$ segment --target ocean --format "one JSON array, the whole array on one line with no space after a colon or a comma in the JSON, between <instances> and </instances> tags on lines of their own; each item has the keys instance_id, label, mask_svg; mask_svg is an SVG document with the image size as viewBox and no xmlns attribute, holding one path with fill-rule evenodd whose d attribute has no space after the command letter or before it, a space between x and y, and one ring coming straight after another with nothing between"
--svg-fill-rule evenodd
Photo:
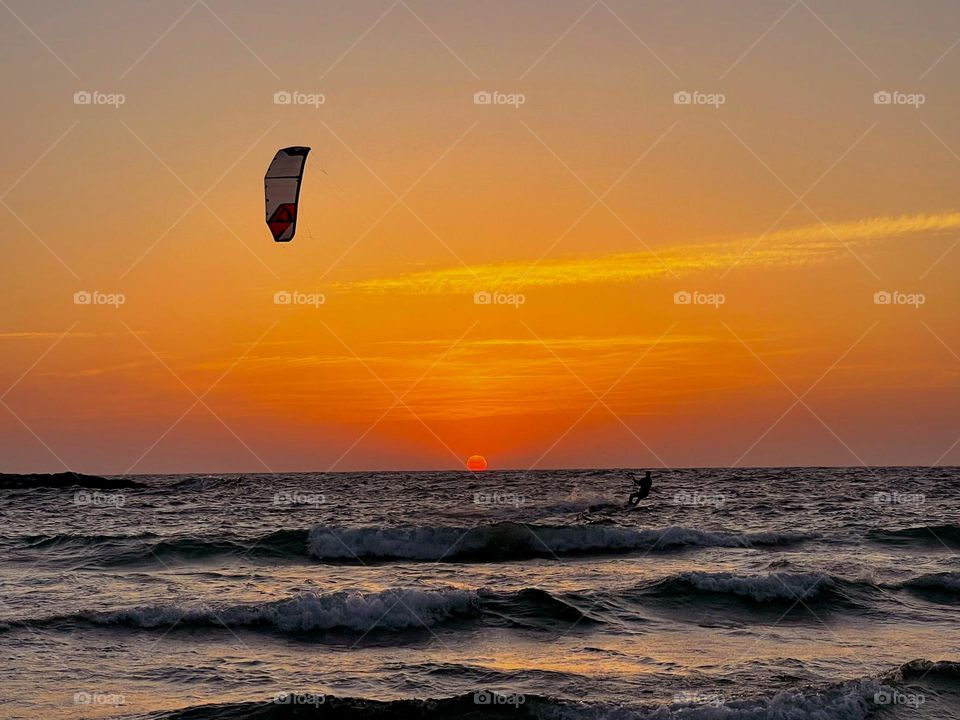
<instances>
[{"instance_id":1,"label":"ocean","mask_svg":"<svg viewBox=\"0 0 960 720\"><path fill-rule=\"evenodd\" d=\"M960 474L955 468L787 468L657 470L651 495L628 510L632 472L620 470L359 473L134 477L114 488L84 477L81 487L34 487L30 483L0 482L0 716L7 718L130 718L171 719L282 718L538 718L543 720L960 718Z\"/></svg>"}]
</instances>

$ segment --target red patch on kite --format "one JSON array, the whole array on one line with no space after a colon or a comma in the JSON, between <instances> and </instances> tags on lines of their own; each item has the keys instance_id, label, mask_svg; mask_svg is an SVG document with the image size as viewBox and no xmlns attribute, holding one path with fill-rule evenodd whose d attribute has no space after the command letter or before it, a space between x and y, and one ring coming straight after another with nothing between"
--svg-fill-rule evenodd
<instances>
[{"instance_id":1,"label":"red patch on kite","mask_svg":"<svg viewBox=\"0 0 960 720\"><path fill-rule=\"evenodd\" d=\"M296 220L296 205L292 203L286 203L278 206L267 222L269 228L275 241L278 241Z\"/></svg>"}]
</instances>

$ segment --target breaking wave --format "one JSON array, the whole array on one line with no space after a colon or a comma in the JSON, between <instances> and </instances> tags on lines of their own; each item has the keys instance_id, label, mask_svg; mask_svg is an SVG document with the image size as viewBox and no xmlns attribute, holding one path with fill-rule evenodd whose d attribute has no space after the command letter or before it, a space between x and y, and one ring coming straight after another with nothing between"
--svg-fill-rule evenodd
<instances>
[{"instance_id":1,"label":"breaking wave","mask_svg":"<svg viewBox=\"0 0 960 720\"><path fill-rule=\"evenodd\" d=\"M177 626L214 629L231 628L250 628L285 634L334 632L383 633L423 630L450 622L459 621L527 628L549 627L558 623L599 622L579 609L572 603L543 590L530 588L514 592L501 593L486 589L476 590L441 588L432 590L410 589L390 589L376 592L342 591L324 594L306 593L282 600L230 605L173 604L102 611L89 611L67 615L10 621L4 625L8 631L17 626L65 628L76 625L152 630L166 630Z\"/></svg>"},{"instance_id":2,"label":"breaking wave","mask_svg":"<svg viewBox=\"0 0 960 720\"><path fill-rule=\"evenodd\" d=\"M505 522L471 528L417 526L393 528L335 528L320 526L311 529L308 543L311 554L318 559L343 561L388 560L452 561L457 560L492 561L565 555L619 553L641 550L673 550L689 547L720 547L741 548L788 545L807 539L813 536L791 533L752 533L711 532L676 526L661 529L637 530L609 525L586 525L552 526Z\"/></svg>"},{"instance_id":3,"label":"breaking wave","mask_svg":"<svg viewBox=\"0 0 960 720\"><path fill-rule=\"evenodd\" d=\"M796 573L778 572L765 575L742 575L726 572L713 573L699 572L685 572L660 580L642 589L640 595L681 600L697 601L721 596L765 604L781 604L802 601L806 603L823 603L852 601L856 595L877 589L872 584L847 580L822 573Z\"/></svg>"},{"instance_id":4,"label":"breaking wave","mask_svg":"<svg viewBox=\"0 0 960 720\"><path fill-rule=\"evenodd\" d=\"M950 523L945 524L929 525L893 530L874 530L868 533L868 537L874 541L892 544L913 544L928 545L942 548L944 545L955 548L960 546L960 526Z\"/></svg>"}]
</instances>

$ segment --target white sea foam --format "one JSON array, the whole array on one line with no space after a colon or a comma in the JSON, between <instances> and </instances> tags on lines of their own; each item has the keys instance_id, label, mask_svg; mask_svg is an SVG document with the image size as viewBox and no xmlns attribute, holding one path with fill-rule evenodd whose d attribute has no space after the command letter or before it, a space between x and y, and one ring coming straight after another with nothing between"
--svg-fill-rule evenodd
<instances>
[{"instance_id":1,"label":"white sea foam","mask_svg":"<svg viewBox=\"0 0 960 720\"><path fill-rule=\"evenodd\" d=\"M676 576L672 581L684 583L701 592L730 594L752 598L757 601L786 600L804 600L832 590L836 587L836 581L828 575L820 573L774 573L767 575L747 576L724 572L719 573L687 572Z\"/></svg>"},{"instance_id":2,"label":"white sea foam","mask_svg":"<svg viewBox=\"0 0 960 720\"><path fill-rule=\"evenodd\" d=\"M820 689L806 689L798 691L783 691L771 697L719 702L710 694L711 702L697 703L675 703L671 706L643 711L626 708L592 705L570 705L559 707L549 704L534 707L534 716L546 720L851 720L864 720L875 711L874 696L886 688L879 681L866 679Z\"/></svg>"}]
</instances>

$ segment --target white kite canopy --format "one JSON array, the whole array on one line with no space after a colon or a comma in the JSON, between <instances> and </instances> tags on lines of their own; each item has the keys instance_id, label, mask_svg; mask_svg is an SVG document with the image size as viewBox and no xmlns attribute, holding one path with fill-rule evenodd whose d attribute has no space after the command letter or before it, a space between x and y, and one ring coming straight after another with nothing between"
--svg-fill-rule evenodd
<instances>
[{"instance_id":1,"label":"white kite canopy","mask_svg":"<svg viewBox=\"0 0 960 720\"><path fill-rule=\"evenodd\" d=\"M311 148L300 146L293 146L279 150L268 167L264 181L265 186L266 222L276 242L288 242L293 239L296 231L298 203L301 184L307 156Z\"/></svg>"}]
</instances>

